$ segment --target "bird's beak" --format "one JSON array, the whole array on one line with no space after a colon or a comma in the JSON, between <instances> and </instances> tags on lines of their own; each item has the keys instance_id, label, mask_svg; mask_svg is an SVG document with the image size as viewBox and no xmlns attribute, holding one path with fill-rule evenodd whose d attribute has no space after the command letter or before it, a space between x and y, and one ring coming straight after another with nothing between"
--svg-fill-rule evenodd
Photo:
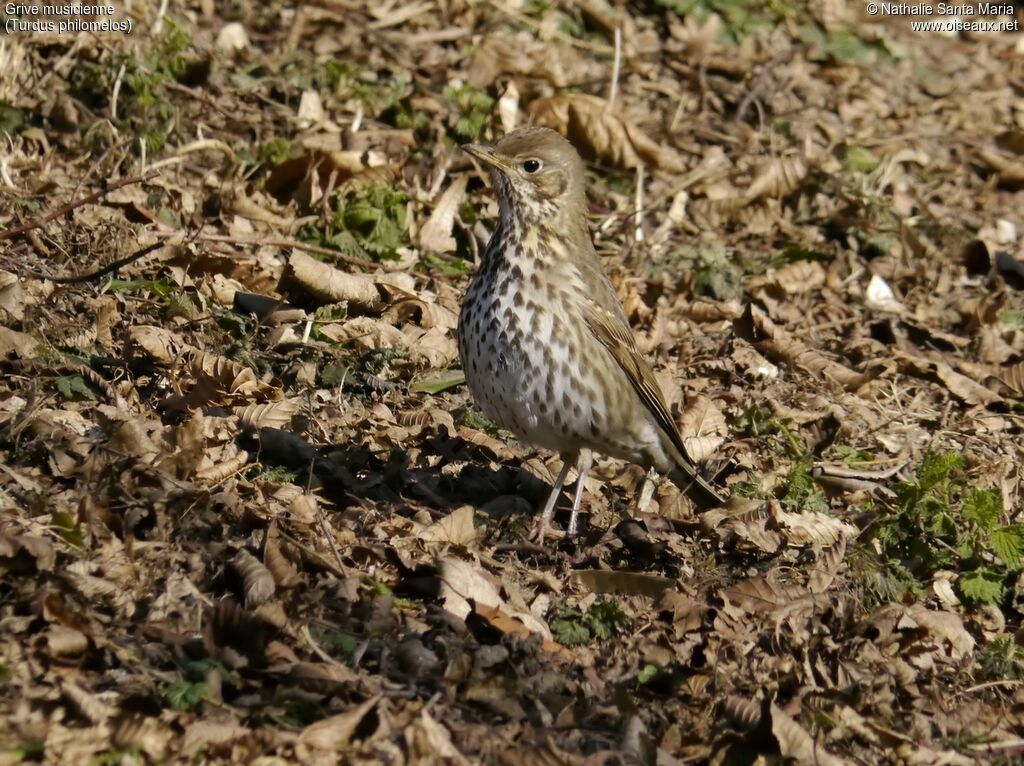
<instances>
[{"instance_id":1,"label":"bird's beak","mask_svg":"<svg viewBox=\"0 0 1024 766\"><path fill-rule=\"evenodd\" d=\"M504 170L508 170L508 166L494 153L492 147L479 144L464 144L461 147L466 153L488 166Z\"/></svg>"}]
</instances>

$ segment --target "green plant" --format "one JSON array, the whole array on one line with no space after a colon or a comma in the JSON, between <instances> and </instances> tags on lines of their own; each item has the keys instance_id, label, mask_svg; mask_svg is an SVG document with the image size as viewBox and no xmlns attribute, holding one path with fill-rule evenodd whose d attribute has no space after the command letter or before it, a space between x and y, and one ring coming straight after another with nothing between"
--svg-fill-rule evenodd
<instances>
[{"instance_id":1,"label":"green plant","mask_svg":"<svg viewBox=\"0 0 1024 766\"><path fill-rule=\"evenodd\" d=\"M1024 649L1011 634L998 636L987 643L978 653L978 664L983 678L1014 681L1024 680Z\"/></svg>"},{"instance_id":2,"label":"green plant","mask_svg":"<svg viewBox=\"0 0 1024 766\"><path fill-rule=\"evenodd\" d=\"M606 640L627 630L632 620L614 601L600 601L594 603L584 612L574 609L562 609L556 618L551 621L550 626L555 640L564 645L571 646Z\"/></svg>"},{"instance_id":3,"label":"green plant","mask_svg":"<svg viewBox=\"0 0 1024 766\"><path fill-rule=\"evenodd\" d=\"M1020 566L1024 549L1024 525L1002 523L1003 509L1000 493L993 489L966 488L963 484L963 459L954 453L929 453L922 460L912 481L900 482L895 486L896 498L892 506L882 512L874 531L874 537L883 556L897 561L921 582L929 581L936 571L948 569L959 573L955 588L967 603L996 602L1002 597L1004 581L1008 572Z\"/></svg>"},{"instance_id":4,"label":"green plant","mask_svg":"<svg viewBox=\"0 0 1024 766\"><path fill-rule=\"evenodd\" d=\"M452 128L454 132L460 139L475 140L481 136L491 109L495 102L493 98L481 89L469 85L457 88L447 86L443 92L443 96L452 105L454 121Z\"/></svg>"},{"instance_id":5,"label":"green plant","mask_svg":"<svg viewBox=\"0 0 1024 766\"><path fill-rule=\"evenodd\" d=\"M70 401L96 401L97 397L92 391L81 375L71 375L58 377L54 381L58 392L63 399Z\"/></svg>"},{"instance_id":6,"label":"green plant","mask_svg":"<svg viewBox=\"0 0 1024 766\"><path fill-rule=\"evenodd\" d=\"M741 39L758 28L773 25L802 11L806 7L805 3L782 2L777 0L691 0L656 0L656 4L684 16L694 15L701 20L717 14L723 21L723 31L735 40Z\"/></svg>"},{"instance_id":7,"label":"green plant","mask_svg":"<svg viewBox=\"0 0 1024 766\"><path fill-rule=\"evenodd\" d=\"M191 682L184 680L179 680L172 683L163 691L162 696L165 702L173 709L179 711L188 711L194 708L210 694L209 686L203 682Z\"/></svg>"},{"instance_id":8,"label":"green plant","mask_svg":"<svg viewBox=\"0 0 1024 766\"><path fill-rule=\"evenodd\" d=\"M398 249L408 244L406 229L407 196L392 186L372 185L355 194L338 193L335 212L330 221L332 232L327 238L329 243L347 255L377 260L398 260Z\"/></svg>"}]
</instances>

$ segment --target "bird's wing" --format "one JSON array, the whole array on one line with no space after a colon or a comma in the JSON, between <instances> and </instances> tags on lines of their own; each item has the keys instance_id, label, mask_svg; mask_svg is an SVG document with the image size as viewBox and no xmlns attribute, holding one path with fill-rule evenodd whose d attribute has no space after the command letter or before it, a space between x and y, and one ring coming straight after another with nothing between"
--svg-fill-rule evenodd
<instances>
[{"instance_id":1,"label":"bird's wing","mask_svg":"<svg viewBox=\"0 0 1024 766\"><path fill-rule=\"evenodd\" d=\"M622 370L647 409L651 412L655 420L684 458L688 455L677 427L671 416L662 391L651 368L639 351L631 331L624 319L592 300L588 300L584 308L584 317L588 327L595 337L611 354Z\"/></svg>"},{"instance_id":2,"label":"bird's wing","mask_svg":"<svg viewBox=\"0 0 1024 766\"><path fill-rule=\"evenodd\" d=\"M621 306L616 314L592 300L587 300L584 310L585 320L590 330L597 339L611 354L625 374L631 385L654 417L656 422L680 454L675 467L668 476L701 507L706 509L723 505L725 500L697 471L689 457L677 427L671 416L662 391L650 367L637 348L634 338L624 317Z\"/></svg>"}]
</instances>

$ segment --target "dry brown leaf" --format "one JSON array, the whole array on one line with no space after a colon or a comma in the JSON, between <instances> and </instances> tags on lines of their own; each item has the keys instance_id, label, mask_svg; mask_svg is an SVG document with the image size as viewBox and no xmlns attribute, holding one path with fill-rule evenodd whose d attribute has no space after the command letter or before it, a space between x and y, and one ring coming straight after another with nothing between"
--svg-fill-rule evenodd
<instances>
[{"instance_id":1,"label":"dry brown leaf","mask_svg":"<svg viewBox=\"0 0 1024 766\"><path fill-rule=\"evenodd\" d=\"M308 759L315 756L315 751L326 751L332 753L340 753L346 748L359 726L370 712L380 704L382 697L377 695L343 713L326 718L309 725L300 733L296 742L296 752L302 762L308 762Z\"/></svg>"},{"instance_id":2,"label":"dry brown leaf","mask_svg":"<svg viewBox=\"0 0 1024 766\"><path fill-rule=\"evenodd\" d=\"M794 295L805 293L818 289L825 284L826 273L824 268L819 261L801 260L786 265L776 270L770 271L767 276L776 285L787 294Z\"/></svg>"},{"instance_id":3,"label":"dry brown leaf","mask_svg":"<svg viewBox=\"0 0 1024 766\"><path fill-rule=\"evenodd\" d=\"M246 607L252 609L268 601L275 594L275 580L269 569L248 551L240 549L232 560L232 566L241 578Z\"/></svg>"},{"instance_id":4,"label":"dry brown leaf","mask_svg":"<svg viewBox=\"0 0 1024 766\"><path fill-rule=\"evenodd\" d=\"M30 359L37 357L38 341L30 335L0 326L0 360L9 358Z\"/></svg>"},{"instance_id":5,"label":"dry brown leaf","mask_svg":"<svg viewBox=\"0 0 1024 766\"><path fill-rule=\"evenodd\" d=\"M280 536L276 519L271 521L264 544L263 557L263 563L273 576L276 587L284 589L295 587L302 582L302 576L282 550L279 541Z\"/></svg>"},{"instance_id":6,"label":"dry brown leaf","mask_svg":"<svg viewBox=\"0 0 1024 766\"><path fill-rule=\"evenodd\" d=\"M469 544L476 539L478 532L474 526L474 511L473 506L465 505L417 532L416 538L424 542L447 543L464 546Z\"/></svg>"},{"instance_id":7,"label":"dry brown leaf","mask_svg":"<svg viewBox=\"0 0 1024 766\"><path fill-rule=\"evenodd\" d=\"M923 604L915 604L905 609L903 617L897 622L897 627L902 630L919 626L925 630L944 647L948 646L949 657L953 660L959 660L973 654L976 643L975 639L965 628L959 615L953 612L927 609Z\"/></svg>"},{"instance_id":8,"label":"dry brown leaf","mask_svg":"<svg viewBox=\"0 0 1024 766\"><path fill-rule=\"evenodd\" d=\"M999 379L1019 397L1024 397L1024 361L1014 365L1005 367L1000 370L1000 375Z\"/></svg>"},{"instance_id":9,"label":"dry brown leaf","mask_svg":"<svg viewBox=\"0 0 1024 766\"><path fill-rule=\"evenodd\" d=\"M381 295L374 281L362 275L346 272L299 251L294 251L288 259L289 280L323 303L347 303L351 308L364 312L378 312L382 306Z\"/></svg>"},{"instance_id":10,"label":"dry brown leaf","mask_svg":"<svg viewBox=\"0 0 1024 766\"><path fill-rule=\"evenodd\" d=\"M181 357L184 352L193 348L180 335L161 327L149 326L134 326L129 329L129 342L139 349L155 362L168 366L175 364Z\"/></svg>"},{"instance_id":11,"label":"dry brown leaf","mask_svg":"<svg viewBox=\"0 0 1024 766\"><path fill-rule=\"evenodd\" d=\"M1001 403L1002 399L998 394L964 375L955 371L952 367L944 362L931 360L926 358L901 352L896 352L895 356L905 369L913 374L929 378L933 376L943 383L952 394L970 405Z\"/></svg>"},{"instance_id":12,"label":"dry brown leaf","mask_svg":"<svg viewBox=\"0 0 1024 766\"><path fill-rule=\"evenodd\" d=\"M757 170L754 178L748 187L743 198L748 202L763 198L779 198L784 197L799 189L808 172L807 166L802 158L795 156L773 158L763 163Z\"/></svg>"},{"instance_id":13,"label":"dry brown leaf","mask_svg":"<svg viewBox=\"0 0 1024 766\"><path fill-rule=\"evenodd\" d=\"M252 404L242 407L234 407L231 412L239 418L240 423L245 430L252 431L265 427L282 428L290 424L292 418L300 407L300 403L292 399L284 399L279 401L266 404Z\"/></svg>"},{"instance_id":14,"label":"dry brown leaf","mask_svg":"<svg viewBox=\"0 0 1024 766\"><path fill-rule=\"evenodd\" d=\"M820 352L795 339L775 323L758 307L750 305L747 314L736 323L739 336L753 343L761 351L770 357L805 369L817 377L835 381L848 390L855 390L870 380L873 376L868 373L858 373L828 358Z\"/></svg>"},{"instance_id":15,"label":"dry brown leaf","mask_svg":"<svg viewBox=\"0 0 1024 766\"><path fill-rule=\"evenodd\" d=\"M460 753L453 743L449 730L432 718L425 707L417 719L405 729L404 736L411 763L434 763L440 758L457 766L469 766L470 761Z\"/></svg>"},{"instance_id":16,"label":"dry brown leaf","mask_svg":"<svg viewBox=\"0 0 1024 766\"><path fill-rule=\"evenodd\" d=\"M781 755L798 766L845 766L848 762L829 753L797 722L772 702L770 709L772 732L778 742Z\"/></svg>"},{"instance_id":17,"label":"dry brown leaf","mask_svg":"<svg viewBox=\"0 0 1024 766\"><path fill-rule=\"evenodd\" d=\"M678 422L679 427L689 458L698 463L706 460L712 456L728 435L728 427L724 415L713 400L703 395L689 398Z\"/></svg>"},{"instance_id":18,"label":"dry brown leaf","mask_svg":"<svg viewBox=\"0 0 1024 766\"><path fill-rule=\"evenodd\" d=\"M526 110L535 124L552 128L564 134L583 154L616 167L633 168L644 166L681 173L685 167L675 152L656 143L602 98L583 94L561 94L531 102Z\"/></svg>"},{"instance_id":19,"label":"dry brown leaf","mask_svg":"<svg viewBox=\"0 0 1024 766\"><path fill-rule=\"evenodd\" d=\"M452 234L453 226L460 206L465 198L465 191L469 176L464 174L455 178L449 186L441 195L419 233L420 247L427 252L445 253L455 251L457 244Z\"/></svg>"},{"instance_id":20,"label":"dry brown leaf","mask_svg":"<svg viewBox=\"0 0 1024 766\"><path fill-rule=\"evenodd\" d=\"M858 529L824 513L812 512L795 513L782 510L781 506L773 503L772 508L774 518L782 528L788 544L796 546L812 546L822 548L828 548L843 540L855 538L858 534Z\"/></svg>"}]
</instances>

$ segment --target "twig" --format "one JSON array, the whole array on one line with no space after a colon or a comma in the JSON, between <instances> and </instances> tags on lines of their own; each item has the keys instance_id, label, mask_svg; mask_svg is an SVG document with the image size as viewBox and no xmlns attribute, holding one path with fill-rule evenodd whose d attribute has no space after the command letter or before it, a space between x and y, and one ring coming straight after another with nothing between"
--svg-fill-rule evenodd
<instances>
[{"instance_id":1,"label":"twig","mask_svg":"<svg viewBox=\"0 0 1024 766\"><path fill-rule=\"evenodd\" d=\"M39 272L30 271L19 275L43 279L59 284L73 284L87 282L103 276L142 258L157 249L163 246L161 242L156 242L133 253L123 258L113 262L93 272L80 275L64 277L47 275Z\"/></svg>"},{"instance_id":2,"label":"twig","mask_svg":"<svg viewBox=\"0 0 1024 766\"><path fill-rule=\"evenodd\" d=\"M768 77L775 68L789 60L796 53L793 47L780 52L761 67L754 82L739 104L734 118L735 122L742 122L748 109L753 102L759 98L767 83Z\"/></svg>"},{"instance_id":3,"label":"twig","mask_svg":"<svg viewBox=\"0 0 1024 766\"><path fill-rule=\"evenodd\" d=\"M14 238L41 227L50 221L60 217L77 208L94 202L113 191L126 186L145 182L158 175L157 171L152 171L144 175L123 179L113 183L105 184L104 188L50 211L33 221L11 229L0 231L0 241Z\"/></svg>"},{"instance_id":4,"label":"twig","mask_svg":"<svg viewBox=\"0 0 1024 766\"><path fill-rule=\"evenodd\" d=\"M371 261L347 255L336 250L309 244L296 240L285 238L273 238L243 237L215 234L198 235L197 240L219 242L242 245L267 246L298 249L316 254L327 256L349 264L370 267L376 265ZM172 237L182 233L177 230L154 231L155 236L163 238Z\"/></svg>"},{"instance_id":5,"label":"twig","mask_svg":"<svg viewBox=\"0 0 1024 766\"><path fill-rule=\"evenodd\" d=\"M119 95L122 84L123 77L126 70L126 63L122 63L116 77L113 85L110 105L111 119L117 121L117 111Z\"/></svg>"},{"instance_id":6,"label":"twig","mask_svg":"<svg viewBox=\"0 0 1024 766\"><path fill-rule=\"evenodd\" d=\"M614 52L612 76L608 99L610 111L613 107L617 97L618 87L618 83L620 75L622 44L622 31L620 26L616 26L614 33Z\"/></svg>"},{"instance_id":7,"label":"twig","mask_svg":"<svg viewBox=\"0 0 1024 766\"><path fill-rule=\"evenodd\" d=\"M635 241L639 243L644 240L643 222L644 206L644 167L641 163L637 168L636 190L635 201Z\"/></svg>"}]
</instances>

